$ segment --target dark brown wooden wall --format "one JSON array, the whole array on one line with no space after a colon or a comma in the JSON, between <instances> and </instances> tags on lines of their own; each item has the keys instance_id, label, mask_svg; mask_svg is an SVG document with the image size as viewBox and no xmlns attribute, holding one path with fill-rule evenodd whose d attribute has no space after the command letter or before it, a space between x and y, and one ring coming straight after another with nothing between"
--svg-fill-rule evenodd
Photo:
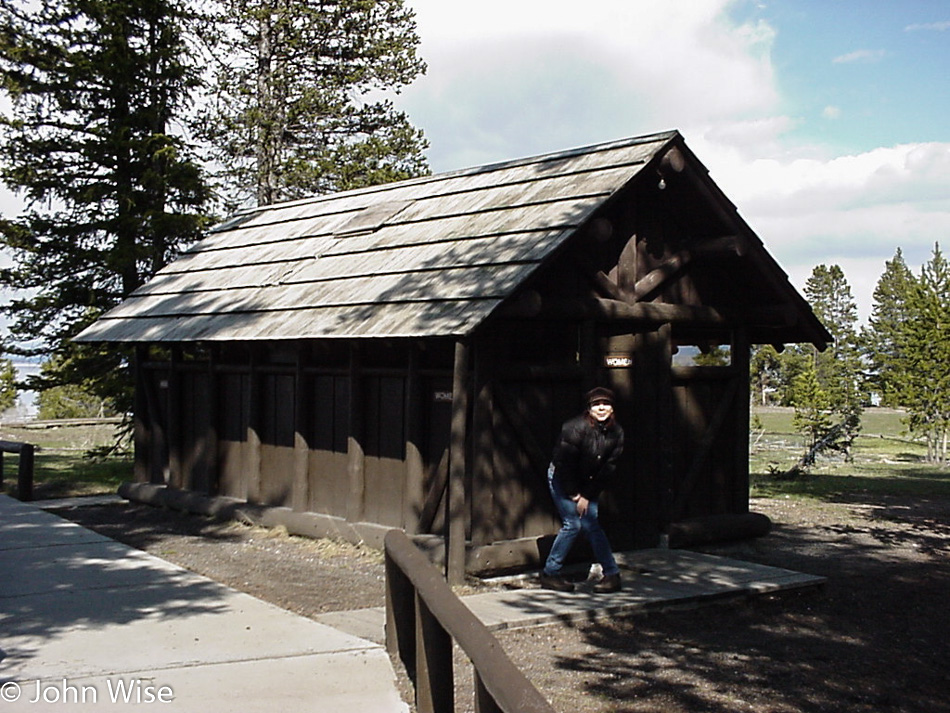
<instances>
[{"instance_id":1,"label":"dark brown wooden wall","mask_svg":"<svg viewBox=\"0 0 950 713\"><path fill-rule=\"evenodd\" d=\"M466 536L474 546L553 534L558 525L547 489L546 470L562 422L583 410L581 395L594 384L605 384L616 390L618 417L627 434L627 447L618 468L618 483L602 502L603 519L615 547L653 546L670 521L698 515L746 511L748 491L747 444L747 361L740 359L730 368L672 368L672 327L553 321L528 327L512 321L473 343L466 474ZM146 456L145 478L175 486L347 518L404 528L412 533L443 533L453 384L450 371L419 363L421 349L400 368L394 355L385 366L344 367L300 360L296 366L218 361L155 362L140 371L147 434L139 444ZM627 361L608 367L606 357L628 357Z\"/></svg>"},{"instance_id":2,"label":"dark brown wooden wall","mask_svg":"<svg viewBox=\"0 0 950 713\"><path fill-rule=\"evenodd\" d=\"M350 380L348 375L316 375L310 380L311 426L307 439L309 445L308 458L308 510L345 518L348 487L347 478L340 476L347 472L347 449L348 427L350 420Z\"/></svg>"},{"instance_id":3,"label":"dark brown wooden wall","mask_svg":"<svg viewBox=\"0 0 950 713\"><path fill-rule=\"evenodd\" d=\"M291 507L345 518L357 511L359 519L418 532L437 531L444 523L440 510L444 503L452 382L450 374L419 358L410 375L409 365L398 369L399 354L384 353L379 359L387 364L358 370L358 390L348 369L302 362L299 368L261 363L262 359L210 362L196 359L146 362L139 372L139 407L137 415L138 478L203 493L224 495L262 504ZM360 487L354 491L352 476L354 439L360 451ZM355 415L350 405L355 393L359 406ZM430 359L441 356L436 348Z\"/></svg>"}]
</instances>

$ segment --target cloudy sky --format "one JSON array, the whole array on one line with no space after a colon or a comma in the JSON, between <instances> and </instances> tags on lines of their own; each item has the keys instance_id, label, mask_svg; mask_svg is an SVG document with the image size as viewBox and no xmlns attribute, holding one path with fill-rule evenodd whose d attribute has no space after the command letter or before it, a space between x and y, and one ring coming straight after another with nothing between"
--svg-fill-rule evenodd
<instances>
[{"instance_id":1,"label":"cloudy sky","mask_svg":"<svg viewBox=\"0 0 950 713\"><path fill-rule=\"evenodd\" d=\"M872 291L887 261L899 246L914 271L929 258L935 241L950 253L950 5L943 0L522 0L406 0L415 10L428 72L396 99L430 140L429 162L437 172L677 128L800 289L816 264L840 264L850 283L863 319L868 315ZM16 203L0 190L0 208L7 214Z\"/></svg>"},{"instance_id":2,"label":"cloudy sky","mask_svg":"<svg viewBox=\"0 0 950 713\"><path fill-rule=\"evenodd\" d=\"M428 72L396 100L430 139L429 164L437 172L676 128L800 288L816 264L838 264L845 270L863 319L870 309L871 294L885 263L899 246L914 271L929 258L935 241L950 253L950 3L942 0L485 0L473 4L446 0L406 0L415 10Z\"/></svg>"}]
</instances>

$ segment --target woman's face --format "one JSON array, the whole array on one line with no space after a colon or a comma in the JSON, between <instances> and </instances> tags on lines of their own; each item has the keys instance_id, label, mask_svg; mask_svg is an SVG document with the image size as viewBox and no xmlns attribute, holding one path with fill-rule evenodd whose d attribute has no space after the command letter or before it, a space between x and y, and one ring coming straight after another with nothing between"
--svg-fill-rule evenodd
<instances>
[{"instance_id":1,"label":"woman's face","mask_svg":"<svg viewBox=\"0 0 950 713\"><path fill-rule=\"evenodd\" d=\"M609 419L613 414L614 409L612 404L606 401L596 401L590 405L589 409L590 413L595 420L599 422L603 422Z\"/></svg>"}]
</instances>

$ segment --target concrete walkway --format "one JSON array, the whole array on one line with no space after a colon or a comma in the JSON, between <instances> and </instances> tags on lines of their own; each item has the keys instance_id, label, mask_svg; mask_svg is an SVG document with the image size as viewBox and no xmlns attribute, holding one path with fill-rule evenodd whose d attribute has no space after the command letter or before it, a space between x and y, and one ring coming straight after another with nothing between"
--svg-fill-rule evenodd
<instances>
[{"instance_id":1,"label":"concrete walkway","mask_svg":"<svg viewBox=\"0 0 950 713\"><path fill-rule=\"evenodd\" d=\"M30 505L0 495L0 712L47 710L68 701L68 710L120 710L158 704L160 710L226 713L262 711L393 713L409 710L397 694L394 671L382 646L385 611L381 608L323 614L313 622L95 533ZM676 606L695 606L720 599L819 585L824 579L785 570L680 550L647 550L618 554L626 585L620 593L597 595L585 584L572 594L537 589L532 578L509 579L510 588L464 597L463 602L492 630L566 621L590 620ZM173 699L170 705L160 705L158 698Z\"/></svg>"},{"instance_id":2,"label":"concrete walkway","mask_svg":"<svg viewBox=\"0 0 950 713\"><path fill-rule=\"evenodd\" d=\"M0 708L3 712L63 709L71 711L149 709L202 713L313 711L341 713L392 713L409 709L398 697L392 666L382 646L296 615L104 537L32 506L0 495Z\"/></svg>"}]
</instances>

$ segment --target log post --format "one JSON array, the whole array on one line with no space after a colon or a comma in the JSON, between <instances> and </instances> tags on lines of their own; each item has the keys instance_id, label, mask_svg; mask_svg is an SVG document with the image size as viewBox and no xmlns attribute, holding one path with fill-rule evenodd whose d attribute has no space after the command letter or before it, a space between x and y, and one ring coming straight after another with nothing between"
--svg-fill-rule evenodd
<instances>
[{"instance_id":1,"label":"log post","mask_svg":"<svg viewBox=\"0 0 950 713\"><path fill-rule=\"evenodd\" d=\"M218 346L211 344L209 350L209 358L207 367L208 389L208 402L207 407L208 419L203 456L208 494L217 495L220 491L220 471L219 432L220 417L219 410L218 363Z\"/></svg>"},{"instance_id":2,"label":"log post","mask_svg":"<svg viewBox=\"0 0 950 713\"><path fill-rule=\"evenodd\" d=\"M424 458L422 453L424 436L424 414L422 381L419 371L419 354L417 345L413 342L409 348L405 396L405 412L406 434L405 450L406 488L405 509L402 518L406 534L415 534L421 531L420 526L425 500L424 486L425 474Z\"/></svg>"},{"instance_id":3,"label":"log post","mask_svg":"<svg viewBox=\"0 0 950 713\"><path fill-rule=\"evenodd\" d=\"M731 508L733 512L744 513L749 511L750 484L749 465L750 410L750 388L749 379L745 377L749 373L750 357L750 344L747 330L743 327L739 327L734 331L731 349L731 369L736 373L732 378L736 380L738 392L736 398L734 411L736 415L735 430L735 454Z\"/></svg>"},{"instance_id":4,"label":"log post","mask_svg":"<svg viewBox=\"0 0 950 713\"><path fill-rule=\"evenodd\" d=\"M461 584L464 580L465 556L465 492L468 390L468 346L463 340L457 340L455 347L448 488L446 520L447 535L446 552L446 576L450 585Z\"/></svg>"},{"instance_id":5,"label":"log post","mask_svg":"<svg viewBox=\"0 0 950 713\"><path fill-rule=\"evenodd\" d=\"M351 522L361 522L364 516L365 478L365 460L362 442L363 434L363 413L361 357L358 344L353 342L350 349L349 380L349 417L347 446L348 468L348 494L346 506L347 520Z\"/></svg>"},{"instance_id":6,"label":"log post","mask_svg":"<svg viewBox=\"0 0 950 713\"><path fill-rule=\"evenodd\" d=\"M168 473L167 482L172 487L181 489L188 486L183 472L182 457L181 400L181 350L177 344L171 347L171 357L168 381L168 420L167 424L168 444Z\"/></svg>"},{"instance_id":7,"label":"log post","mask_svg":"<svg viewBox=\"0 0 950 713\"><path fill-rule=\"evenodd\" d=\"M262 376L259 363L260 358L258 345L252 345L249 366L249 379L247 395L247 402L248 423L246 435L246 445L245 456L246 498L248 502L257 503L261 500L261 426L262 413L261 404L263 388L262 381Z\"/></svg>"},{"instance_id":8,"label":"log post","mask_svg":"<svg viewBox=\"0 0 950 713\"><path fill-rule=\"evenodd\" d=\"M134 455L133 478L135 482L150 482L150 459L152 452L152 420L148 405L145 363L148 357L148 345L139 345L135 347L134 358L134 378L135 384L133 416L133 449Z\"/></svg>"},{"instance_id":9,"label":"log post","mask_svg":"<svg viewBox=\"0 0 950 713\"><path fill-rule=\"evenodd\" d=\"M309 489L309 448L308 435L310 431L309 425L311 420L308 382L308 376L305 369L309 353L306 343L298 343L297 347L295 371L294 420L294 470L292 502L292 509L299 512L307 510L310 498Z\"/></svg>"}]
</instances>

